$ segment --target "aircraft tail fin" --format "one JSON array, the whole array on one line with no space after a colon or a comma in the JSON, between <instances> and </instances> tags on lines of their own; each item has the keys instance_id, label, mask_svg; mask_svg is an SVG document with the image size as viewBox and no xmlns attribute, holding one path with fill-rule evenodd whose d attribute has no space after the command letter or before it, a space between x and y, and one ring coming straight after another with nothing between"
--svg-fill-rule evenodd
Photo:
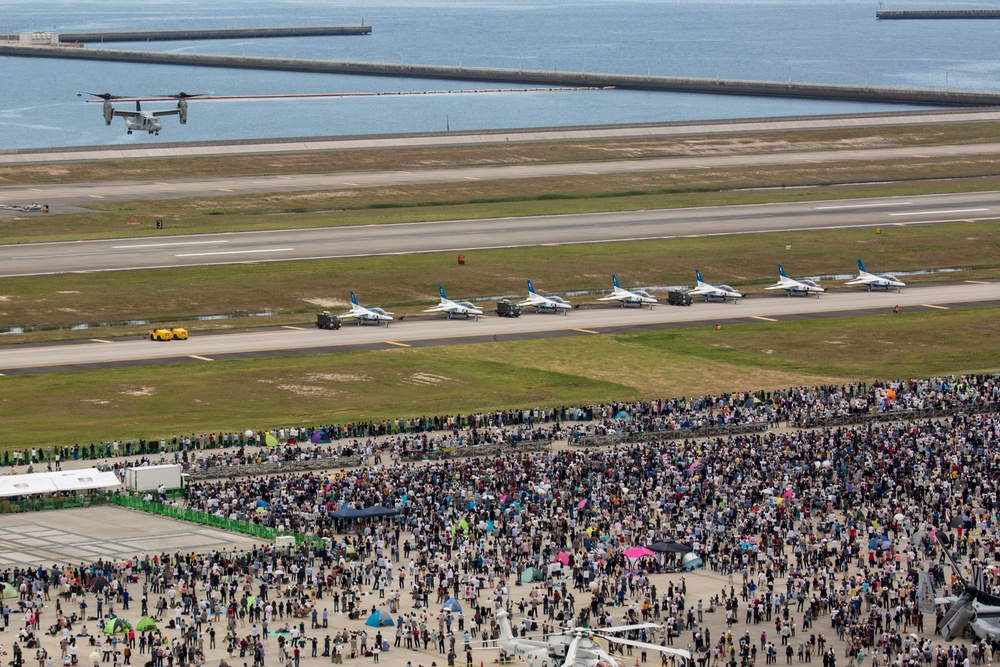
<instances>
[{"instance_id":1,"label":"aircraft tail fin","mask_svg":"<svg viewBox=\"0 0 1000 667\"><path fill-rule=\"evenodd\" d=\"M612 274L614 288L616 288L620 289L620 284L618 279L616 275Z\"/></svg>"},{"instance_id":2,"label":"aircraft tail fin","mask_svg":"<svg viewBox=\"0 0 1000 667\"><path fill-rule=\"evenodd\" d=\"M861 259L859 257L857 261L859 270L862 273L867 273L867 272L863 263Z\"/></svg>"},{"instance_id":3,"label":"aircraft tail fin","mask_svg":"<svg viewBox=\"0 0 1000 667\"><path fill-rule=\"evenodd\" d=\"M350 299L352 304L356 306L360 305L359 304L354 292L352 290L350 293Z\"/></svg>"},{"instance_id":4,"label":"aircraft tail fin","mask_svg":"<svg viewBox=\"0 0 1000 667\"><path fill-rule=\"evenodd\" d=\"M530 295L534 295L536 293L531 280L529 278L527 281L528 291Z\"/></svg>"},{"instance_id":5,"label":"aircraft tail fin","mask_svg":"<svg viewBox=\"0 0 1000 667\"><path fill-rule=\"evenodd\" d=\"M499 647L509 651L514 651L514 646L509 641L514 638L511 626L508 613L502 609L496 613L499 624L500 632L497 643Z\"/></svg>"},{"instance_id":6,"label":"aircraft tail fin","mask_svg":"<svg viewBox=\"0 0 1000 667\"><path fill-rule=\"evenodd\" d=\"M927 614L932 614L935 612L934 593L929 572L923 571L918 573L918 581L917 596L918 606L921 612Z\"/></svg>"},{"instance_id":7,"label":"aircraft tail fin","mask_svg":"<svg viewBox=\"0 0 1000 667\"><path fill-rule=\"evenodd\" d=\"M447 300L446 294L444 288L443 290L443 285L439 285L439 290L440 298L443 300Z\"/></svg>"},{"instance_id":8,"label":"aircraft tail fin","mask_svg":"<svg viewBox=\"0 0 1000 667\"><path fill-rule=\"evenodd\" d=\"M784 269L783 270L783 266L779 263L778 265L779 275L782 278L786 278L787 276Z\"/></svg>"},{"instance_id":9,"label":"aircraft tail fin","mask_svg":"<svg viewBox=\"0 0 1000 667\"><path fill-rule=\"evenodd\" d=\"M704 282L702 276L699 269L696 268L696 282L700 284Z\"/></svg>"}]
</instances>

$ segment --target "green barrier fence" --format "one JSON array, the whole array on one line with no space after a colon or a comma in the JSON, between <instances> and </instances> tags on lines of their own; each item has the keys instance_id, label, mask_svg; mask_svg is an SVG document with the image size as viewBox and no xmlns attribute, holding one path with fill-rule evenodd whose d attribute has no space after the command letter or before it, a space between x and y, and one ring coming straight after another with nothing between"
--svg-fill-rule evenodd
<instances>
[{"instance_id":1,"label":"green barrier fence","mask_svg":"<svg viewBox=\"0 0 1000 667\"><path fill-rule=\"evenodd\" d=\"M273 540L280 535L290 535L295 537L297 546L307 541L319 545L322 541L317 538L297 533L286 533L273 528L244 521L231 519L172 505L166 505L119 494L111 496L111 502L116 505L140 511L148 512L169 518L192 522L228 531L249 535L267 540Z\"/></svg>"},{"instance_id":2,"label":"green barrier fence","mask_svg":"<svg viewBox=\"0 0 1000 667\"><path fill-rule=\"evenodd\" d=\"M4 499L0 500L0 514L6 514L96 506L105 505L112 501L113 493L91 493L66 496L56 496L18 500Z\"/></svg>"}]
</instances>

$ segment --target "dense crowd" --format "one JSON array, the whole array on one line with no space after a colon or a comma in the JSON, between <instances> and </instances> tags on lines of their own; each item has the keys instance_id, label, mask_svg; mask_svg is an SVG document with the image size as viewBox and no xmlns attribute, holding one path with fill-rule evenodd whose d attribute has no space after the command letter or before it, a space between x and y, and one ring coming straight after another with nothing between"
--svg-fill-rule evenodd
<instances>
[{"instance_id":1,"label":"dense crowd","mask_svg":"<svg viewBox=\"0 0 1000 667\"><path fill-rule=\"evenodd\" d=\"M91 620L90 610L73 608L74 595L105 578L106 603L95 615L105 621L132 598L181 632L166 664L193 662L211 620L224 611L227 645L263 664L266 633L285 622L298 632L326 627L328 614L365 615L383 602L396 618L393 641L437 649L452 664L471 636L497 636L496 609L513 611L520 630L655 619L664 631L636 630L636 639L694 645L707 659L749 666L759 659L810 662L814 655L832 667L827 634L847 645L846 659L859 664L870 656L873 667L925 664L957 667L989 661L993 648L983 641L945 646L909 632L933 629L938 618L924 619L917 606L915 572L931 571L943 593L960 586L957 575L945 576L942 536L949 535L963 570L982 563L986 590L1000 594L995 558L1000 545L996 484L1000 455L1000 417L980 408L998 402L998 376L984 375L597 406L578 414L562 411L516 412L461 419L447 429L328 444L286 444L211 460L222 466L264 454L293 457L361 451L365 465L331 474L299 474L195 483L186 487L183 501L189 508L327 539L288 553L265 549L229 553L140 555L129 561L63 568L7 569L0 577L19 591L22 646L44 625L57 633ZM509 451L493 456L404 464L398 455L415 445L456 446L473 432L519 437L556 433L555 424L573 420L645 429L678 428L676 419L732 422L773 421L874 410L887 415L882 423L621 446L596 450ZM724 582L709 600L689 600L683 581L658 589L650 576L684 565L679 556L628 558L624 550L662 541L682 543ZM339 633L307 648L330 656L369 651L358 636ZM338 510L378 506L395 509L395 516L358 521L338 518ZM927 408L956 410L948 417L894 422L891 413ZM33 615L54 589L60 596L51 627ZM728 631L716 637L702 626L703 612L724 614ZM453 616L437 612L446 598L456 597L467 612ZM514 586L537 581L519 600ZM205 452L190 449L189 463Z\"/></svg>"}]
</instances>

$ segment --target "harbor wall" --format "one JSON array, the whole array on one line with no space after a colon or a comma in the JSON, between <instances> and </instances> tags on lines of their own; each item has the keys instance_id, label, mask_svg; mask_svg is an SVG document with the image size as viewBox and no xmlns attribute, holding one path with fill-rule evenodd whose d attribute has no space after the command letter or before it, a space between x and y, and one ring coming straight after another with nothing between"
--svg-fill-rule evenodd
<instances>
[{"instance_id":1,"label":"harbor wall","mask_svg":"<svg viewBox=\"0 0 1000 667\"><path fill-rule=\"evenodd\" d=\"M59 42L66 43L136 42L151 41L185 41L189 40L318 36L366 35L371 33L373 27L362 25L343 25L337 26L262 27L256 28L167 30L63 32L59 33Z\"/></svg>"},{"instance_id":2,"label":"harbor wall","mask_svg":"<svg viewBox=\"0 0 1000 667\"><path fill-rule=\"evenodd\" d=\"M993 19L1000 19L1000 10L880 10L876 12L876 19Z\"/></svg>"},{"instance_id":3,"label":"harbor wall","mask_svg":"<svg viewBox=\"0 0 1000 667\"><path fill-rule=\"evenodd\" d=\"M433 65L311 60L288 58L260 57L83 48L76 49L54 46L21 46L0 44L0 56L61 58L140 63L357 75L582 87L620 88L624 89L733 95L859 101L930 106L1000 106L1000 92L986 91L930 89L788 82L631 75L622 74L469 67L454 67Z\"/></svg>"}]
</instances>

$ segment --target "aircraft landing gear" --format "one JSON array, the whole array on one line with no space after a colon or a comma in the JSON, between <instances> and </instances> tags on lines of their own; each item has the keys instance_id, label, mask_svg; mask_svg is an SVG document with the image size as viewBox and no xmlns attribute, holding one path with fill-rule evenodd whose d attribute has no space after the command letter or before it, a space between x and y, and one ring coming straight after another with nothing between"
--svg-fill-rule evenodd
<instances>
[{"instance_id":1,"label":"aircraft landing gear","mask_svg":"<svg viewBox=\"0 0 1000 667\"><path fill-rule=\"evenodd\" d=\"M127 130L127 134L130 135L133 133L132 130Z\"/></svg>"}]
</instances>

